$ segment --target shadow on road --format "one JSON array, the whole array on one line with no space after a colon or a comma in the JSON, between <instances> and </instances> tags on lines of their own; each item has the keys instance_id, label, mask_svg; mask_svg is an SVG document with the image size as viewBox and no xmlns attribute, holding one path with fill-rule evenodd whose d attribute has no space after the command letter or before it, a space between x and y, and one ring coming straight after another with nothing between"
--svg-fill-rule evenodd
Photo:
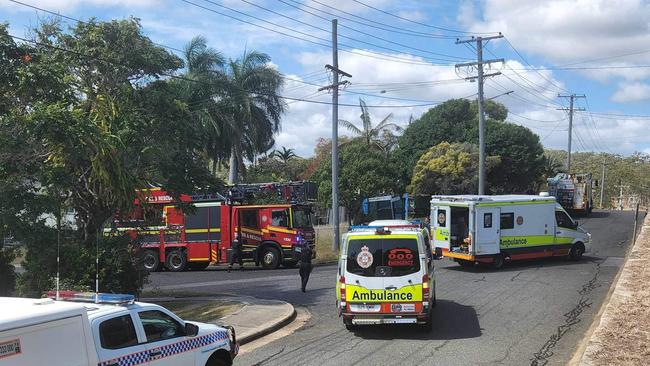
<instances>
[{"instance_id":1,"label":"shadow on road","mask_svg":"<svg viewBox=\"0 0 650 366\"><path fill-rule=\"evenodd\" d=\"M354 330L355 335L365 339L389 340L402 339L433 340L440 340L463 339L480 337L482 333L479 323L477 314L473 307L446 300L438 300L437 305L433 310L433 327L431 331L409 325L360 326Z\"/></svg>"},{"instance_id":2,"label":"shadow on road","mask_svg":"<svg viewBox=\"0 0 650 366\"><path fill-rule=\"evenodd\" d=\"M553 257L537 259L510 261L506 263L501 269L494 269L486 264L479 264L472 267L463 267L459 265L456 266L442 267L447 270L476 273L503 272L518 271L529 269L536 269L542 267L569 267L586 263L600 263L605 258L584 255L581 260L577 261L570 260L566 257Z\"/></svg>"}]
</instances>

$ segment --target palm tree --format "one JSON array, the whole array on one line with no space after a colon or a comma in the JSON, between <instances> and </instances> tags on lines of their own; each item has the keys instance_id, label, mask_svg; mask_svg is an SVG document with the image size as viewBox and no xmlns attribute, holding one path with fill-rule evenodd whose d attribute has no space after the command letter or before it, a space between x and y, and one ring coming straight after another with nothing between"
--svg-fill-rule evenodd
<instances>
[{"instance_id":1,"label":"palm tree","mask_svg":"<svg viewBox=\"0 0 650 366\"><path fill-rule=\"evenodd\" d=\"M226 132L225 120L220 112L218 102L219 96L223 95L227 84L224 71L225 59L219 52L207 46L207 40L203 37L199 36L194 38L185 46L184 55L187 70L184 79L176 82L180 85L180 89L194 118L202 127L205 139L204 144L205 153L212 164L211 170L215 175L217 165L229 157L231 146L229 136Z\"/></svg>"},{"instance_id":2,"label":"palm tree","mask_svg":"<svg viewBox=\"0 0 650 366\"><path fill-rule=\"evenodd\" d=\"M219 101L219 109L226 120L230 142L230 159L228 180L231 184L237 182L239 168L243 168L243 156L250 158L271 148L274 135L279 129L281 116L287 106L277 92L283 87L283 77L276 69L269 65L270 57L263 53L252 51L245 52L241 58L229 61L226 67L225 74L227 85L225 94Z\"/></svg>"},{"instance_id":3,"label":"palm tree","mask_svg":"<svg viewBox=\"0 0 650 366\"><path fill-rule=\"evenodd\" d=\"M289 149L283 146L281 150L275 150L271 153L270 157L277 157L282 163L286 165L291 158L298 157L295 153L294 149L289 148Z\"/></svg>"},{"instance_id":4,"label":"palm tree","mask_svg":"<svg viewBox=\"0 0 650 366\"><path fill-rule=\"evenodd\" d=\"M339 124L346 128L353 133L366 142L368 146L374 145L384 149L380 141L382 132L387 131L394 130L398 132L403 130L401 127L394 123L390 122L393 116L392 112L385 117L374 127L373 127L371 118L366 104L364 100L360 98L359 103L361 110L360 118L362 123L361 129L351 122L344 120L339 120Z\"/></svg>"}]
</instances>

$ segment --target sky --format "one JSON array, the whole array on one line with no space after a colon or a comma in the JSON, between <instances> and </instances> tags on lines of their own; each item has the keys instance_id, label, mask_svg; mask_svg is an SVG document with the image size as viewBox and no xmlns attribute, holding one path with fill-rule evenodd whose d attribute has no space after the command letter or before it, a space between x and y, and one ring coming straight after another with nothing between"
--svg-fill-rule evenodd
<instances>
[{"instance_id":1,"label":"sky","mask_svg":"<svg viewBox=\"0 0 650 366\"><path fill-rule=\"evenodd\" d=\"M155 42L171 48L182 49L194 36L205 36L211 47L236 60L246 50L256 50L269 54L273 64L285 77L285 84L279 94L287 98L287 110L282 120L282 129L276 137L276 147L293 148L299 156L311 156L318 139L332 137L331 95L317 90L333 81L324 66L332 63L331 19L338 18L339 68L352 75L340 94L339 118L359 124L359 97L369 105L372 119L377 123L391 113L393 122L403 126L440 102L453 98L476 99L477 84L464 79L476 75L476 69L454 66L476 60L476 42L456 44L457 39L468 40L471 35L487 37L500 33L505 37L484 43L483 59L504 59L504 63L491 63L485 73L502 73L485 79L485 96L505 104L510 112L508 121L529 127L547 148L566 149L568 137L568 112L569 100L557 95L584 94L587 98L576 98L574 107L586 109L574 113L572 151L594 151L628 155L638 151L650 154L650 2L639 0L484 0L480 1L408 0L21 0L22 4L6 0L0 0L0 22L8 22L11 35L25 37L40 20L55 17L25 4L85 21L90 18L105 20L139 17L145 34ZM74 23L63 18L64 25ZM350 133L340 128L341 135Z\"/></svg>"}]
</instances>

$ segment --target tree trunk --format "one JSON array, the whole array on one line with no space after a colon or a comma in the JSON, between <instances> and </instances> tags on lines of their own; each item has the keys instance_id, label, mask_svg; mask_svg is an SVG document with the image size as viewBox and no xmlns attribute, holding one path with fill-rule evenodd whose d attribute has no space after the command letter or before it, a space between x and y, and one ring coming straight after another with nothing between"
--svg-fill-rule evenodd
<instances>
[{"instance_id":1,"label":"tree trunk","mask_svg":"<svg viewBox=\"0 0 650 366\"><path fill-rule=\"evenodd\" d=\"M228 180L230 184L236 184L237 182L237 173L239 161L236 148L233 143L231 150Z\"/></svg>"}]
</instances>

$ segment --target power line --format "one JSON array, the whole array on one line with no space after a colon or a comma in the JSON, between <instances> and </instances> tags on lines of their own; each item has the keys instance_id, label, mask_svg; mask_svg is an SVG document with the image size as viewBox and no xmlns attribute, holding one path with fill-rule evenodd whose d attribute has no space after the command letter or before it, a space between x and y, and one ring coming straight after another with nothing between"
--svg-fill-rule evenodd
<instances>
[{"instance_id":1,"label":"power line","mask_svg":"<svg viewBox=\"0 0 650 366\"><path fill-rule=\"evenodd\" d=\"M514 46L507 37L503 37L505 38L505 40L508 44L520 58L522 61L532 69L541 77L556 87L560 90L565 92L569 92L569 91L562 87L556 84L550 79L549 79L541 73L527 61L524 57Z\"/></svg>"},{"instance_id":2,"label":"power line","mask_svg":"<svg viewBox=\"0 0 650 366\"><path fill-rule=\"evenodd\" d=\"M349 13L348 14L360 19L363 19L367 22L362 22L354 19L330 12L293 0L287 0L297 5L288 4L285 0L276 0L296 9L315 16L319 16L302 8L303 7L331 16L346 20L350 22L385 31L410 36L437 39L456 39L456 36L434 35L393 26L387 25ZM330 6L324 5L330 9L339 10ZM373 23L378 24L378 25L371 24ZM346 13L341 11L339 12Z\"/></svg>"},{"instance_id":3,"label":"power line","mask_svg":"<svg viewBox=\"0 0 650 366\"><path fill-rule=\"evenodd\" d=\"M29 4L15 0L8 0L8 1L27 7L46 13L69 20L78 22L83 24L90 25L91 23L84 21L56 12L45 9ZM158 43L152 42L155 45L175 51L180 53L184 53L185 51L177 48Z\"/></svg>"},{"instance_id":4,"label":"power line","mask_svg":"<svg viewBox=\"0 0 650 366\"><path fill-rule=\"evenodd\" d=\"M188 0L180 0L189 4L220 15L257 27L286 36L324 47L331 48L328 44L315 41L281 31L227 14L192 2ZM416 61L410 59L392 55L388 55L368 50L363 50L369 54L357 51L355 51L355 47L347 45L344 45L352 50L341 49L341 51L366 57L407 64L430 65L436 64L434 62ZM323 41L327 42L329 40L287 27L244 13L242 14L269 24L275 27L282 28L287 30ZM217 6L224 7L224 6L216 4ZM405 52L396 51L403 54ZM234 11L240 13L239 11L233 10Z\"/></svg>"},{"instance_id":5,"label":"power line","mask_svg":"<svg viewBox=\"0 0 650 366\"><path fill-rule=\"evenodd\" d=\"M351 0L361 5L388 15L411 23L419 25L438 30L448 31L450 32L468 34L472 34L472 32L458 30L427 24L412 20L389 12L357 0ZM473 33L476 34L496 34L499 32L484 32L482 33ZM325 5L315 0L311 0L322 5Z\"/></svg>"},{"instance_id":6,"label":"power line","mask_svg":"<svg viewBox=\"0 0 650 366\"><path fill-rule=\"evenodd\" d=\"M355 31L370 37L389 43L413 50L438 56L449 57L450 61L457 60L458 56L454 56L430 51L396 42L361 31L355 29ZM307 26L322 31L329 33L327 29L305 22L276 11L251 2L247 0L240 0L240 1L271 13ZM339 32L339 37L373 46L383 48L381 46L341 34ZM388 50L395 52L403 52L388 48ZM212 3L212 1L204 0L204 1ZM427 56L418 56L421 57L429 57Z\"/></svg>"}]
</instances>

